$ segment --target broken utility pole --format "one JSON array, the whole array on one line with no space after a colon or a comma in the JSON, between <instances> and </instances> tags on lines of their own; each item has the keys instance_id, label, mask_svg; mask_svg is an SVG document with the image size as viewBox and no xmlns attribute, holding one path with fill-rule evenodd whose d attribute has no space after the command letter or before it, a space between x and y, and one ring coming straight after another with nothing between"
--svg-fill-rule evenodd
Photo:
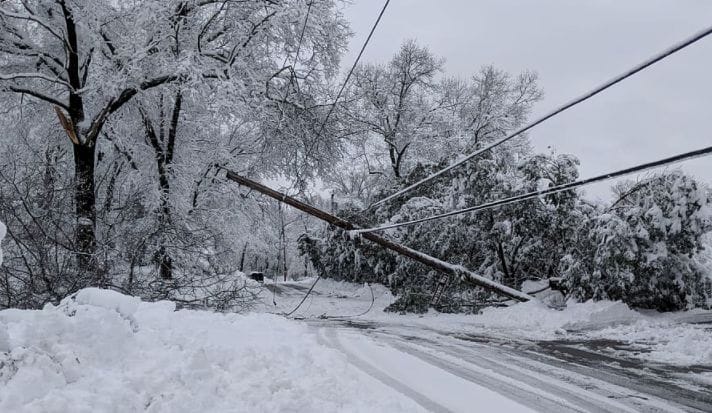
<instances>
[{"instance_id":1,"label":"broken utility pole","mask_svg":"<svg viewBox=\"0 0 712 413\"><path fill-rule=\"evenodd\" d=\"M454 276L469 284L481 287L507 297L520 301L527 301L535 299L529 295L476 274L460 265L453 265L431 256L386 239L371 232L367 232L358 235L378 245L419 262L443 273ZM231 180L300 210L347 231L351 231L357 229L353 224L282 193L278 192L259 183L228 170L226 178Z\"/></svg>"},{"instance_id":2,"label":"broken utility pole","mask_svg":"<svg viewBox=\"0 0 712 413\"><path fill-rule=\"evenodd\" d=\"M519 301L526 301L533 300L532 296L517 290L498 283L474 273L461 266L448 263L423 253L393 242L370 232L358 234L364 238L387 249L410 258L445 274L455 276L468 283ZM300 210L316 217L342 229L349 231L357 229L353 224L338 217L295 199L228 170L226 177L231 180Z\"/></svg>"}]
</instances>

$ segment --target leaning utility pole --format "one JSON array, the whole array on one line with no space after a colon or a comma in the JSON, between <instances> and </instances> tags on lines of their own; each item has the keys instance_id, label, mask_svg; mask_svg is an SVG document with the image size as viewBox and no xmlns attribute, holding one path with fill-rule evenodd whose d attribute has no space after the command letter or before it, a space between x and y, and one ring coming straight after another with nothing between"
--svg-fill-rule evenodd
<instances>
[{"instance_id":1,"label":"leaning utility pole","mask_svg":"<svg viewBox=\"0 0 712 413\"><path fill-rule=\"evenodd\" d=\"M515 289L508 287L476 274L461 266L448 263L418 251L379 236L373 233L367 232L358 235L387 249L410 258L418 262L450 276L454 276L469 284L487 289L500 295L520 301L526 301L533 300L533 297ZM330 214L287 195L276 191L261 184L228 170L226 177L231 180L316 217L335 226L348 231L357 229L353 224L338 217Z\"/></svg>"}]
</instances>

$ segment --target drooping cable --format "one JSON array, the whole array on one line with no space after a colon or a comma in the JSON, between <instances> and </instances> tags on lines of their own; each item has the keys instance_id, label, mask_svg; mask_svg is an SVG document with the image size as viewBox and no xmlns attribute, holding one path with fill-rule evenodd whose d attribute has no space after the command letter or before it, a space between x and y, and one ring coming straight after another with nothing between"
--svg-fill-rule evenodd
<instances>
[{"instance_id":1,"label":"drooping cable","mask_svg":"<svg viewBox=\"0 0 712 413\"><path fill-rule=\"evenodd\" d=\"M712 154L712 146L670 157L593 177L564 184L507 198L489 202L475 206L440 214L409 221L385 225L377 227L350 231L356 233L375 232L437 220L457 215L491 209L502 206L542 196L571 190L588 185L625 176L684 161L705 156Z\"/></svg>"},{"instance_id":2,"label":"drooping cable","mask_svg":"<svg viewBox=\"0 0 712 413\"><path fill-rule=\"evenodd\" d=\"M426 183L431 181L451 170L488 151L516 137L555 116L587 100L609 88L638 73L660 61L704 38L712 34L712 26L698 32L676 44L666 49L641 63L580 96L560 106L513 132L503 138L492 143L470 154L448 166L409 186L372 204L369 208L377 206L399 197Z\"/></svg>"},{"instance_id":3,"label":"drooping cable","mask_svg":"<svg viewBox=\"0 0 712 413\"><path fill-rule=\"evenodd\" d=\"M319 129L318 135L321 135L338 101L341 96L361 58L385 12L391 0L386 0L376 20L369 33L343 83L337 95ZM302 300L293 310L286 314L288 317L297 311L305 301L321 278L321 276L318 276Z\"/></svg>"},{"instance_id":4,"label":"drooping cable","mask_svg":"<svg viewBox=\"0 0 712 413\"><path fill-rule=\"evenodd\" d=\"M386 0L378 16L357 56L342 85L324 120L321 125L319 135L323 131L328 120L332 114L335 107L350 79L374 33L391 0Z\"/></svg>"}]
</instances>

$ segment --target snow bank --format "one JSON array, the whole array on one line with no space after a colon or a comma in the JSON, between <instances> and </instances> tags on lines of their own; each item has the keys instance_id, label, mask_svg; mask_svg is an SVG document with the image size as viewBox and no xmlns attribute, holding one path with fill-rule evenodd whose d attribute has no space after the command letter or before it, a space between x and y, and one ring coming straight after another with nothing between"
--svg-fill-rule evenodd
<instances>
[{"instance_id":1,"label":"snow bank","mask_svg":"<svg viewBox=\"0 0 712 413\"><path fill-rule=\"evenodd\" d=\"M50 305L39 311L13 310L0 311L0 412L93 412L116 411L187 412L203 411L254 412L412 411L414 406L409 400L364 376L348 363L344 354L319 344L307 326L268 314L238 315L185 310L175 311L175 305L169 302L147 303L108 290L86 289L54 306Z\"/></svg>"},{"instance_id":2,"label":"snow bank","mask_svg":"<svg viewBox=\"0 0 712 413\"><path fill-rule=\"evenodd\" d=\"M529 302L521 303L505 308L487 308L479 315L474 317L474 321L487 327L519 330L537 333L544 336L548 336L552 333L562 333L566 330L577 330L598 328L614 324L629 323L640 319L641 315L631 309L625 304L620 302L600 301L596 302L590 301L582 303L569 302L564 310L557 310L550 308L538 301L534 300Z\"/></svg>"},{"instance_id":3,"label":"snow bank","mask_svg":"<svg viewBox=\"0 0 712 413\"><path fill-rule=\"evenodd\" d=\"M626 355L647 360L678 365L712 365L712 331L707 324L694 324L683 321L686 316L694 319L695 312L665 313L649 312L644 314L633 310L623 303L607 301L577 303L569 302L563 310L554 310L536 301L532 301L498 309L494 308L484 310L482 314L474 317L473 321L483 327L510 335L542 340L566 338L567 335L580 339L603 339L619 341L639 350L626 353Z\"/></svg>"},{"instance_id":4,"label":"snow bank","mask_svg":"<svg viewBox=\"0 0 712 413\"><path fill-rule=\"evenodd\" d=\"M692 365L712 365L712 333L706 325L674 324L655 319L651 320L643 320L630 325L611 327L590 333L589 336L610 339L612 338L630 343L634 346L646 350L640 356L645 359L666 363L685 366Z\"/></svg>"}]
</instances>

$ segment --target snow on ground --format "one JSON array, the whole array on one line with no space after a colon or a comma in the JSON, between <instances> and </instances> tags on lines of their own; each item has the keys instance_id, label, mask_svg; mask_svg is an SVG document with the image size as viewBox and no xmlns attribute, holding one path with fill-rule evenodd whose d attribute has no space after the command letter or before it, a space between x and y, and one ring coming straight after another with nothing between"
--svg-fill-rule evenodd
<instances>
[{"instance_id":1,"label":"snow on ground","mask_svg":"<svg viewBox=\"0 0 712 413\"><path fill-rule=\"evenodd\" d=\"M417 404L362 373L350 364L343 354L318 343L317 338L306 325L268 314L237 315L185 310L175 311L175 304L168 302L148 303L107 290L86 289L54 306L49 305L41 311L13 310L0 311L0 412L106 412L117 411L180 412L212 411L229 412L338 412L410 412L422 410Z\"/></svg>"},{"instance_id":2,"label":"snow on ground","mask_svg":"<svg viewBox=\"0 0 712 413\"><path fill-rule=\"evenodd\" d=\"M683 366L696 365L712 366L712 314L708 311L697 310L673 313L641 312L633 310L623 303L606 301L577 303L570 300L562 311L550 308L538 301L517 304L503 308L490 308L477 315L443 314L432 311L424 315L399 315L382 311L395 299L383 285L372 285L375 301L372 309L366 314L354 318L368 309L372 300L369 288L363 285L321 279L314 292L294 315L300 317L337 317L346 315L350 318L421 327L446 332L481 334L537 340L575 340L598 339L621 341L631 349L625 356L640 358L644 360ZM273 295L271 290L264 292L263 310L277 313L291 311L302 298L314 279L308 279L303 281L277 284L277 288L285 289L285 293ZM697 324L700 318L707 321L703 324Z\"/></svg>"},{"instance_id":3,"label":"snow on ground","mask_svg":"<svg viewBox=\"0 0 712 413\"><path fill-rule=\"evenodd\" d=\"M547 339L578 338L615 340L628 344L633 351L628 355L651 361L681 365L712 365L712 327L708 324L696 324L684 322L687 315L705 315L710 313L702 311L694 311L662 314L655 312L640 312L632 310L622 302L594 301L581 303L569 302L564 310L559 311L551 309L538 302L521 303L508 308L484 310L483 314L473 317L472 321L487 328L528 338Z\"/></svg>"},{"instance_id":4,"label":"snow on ground","mask_svg":"<svg viewBox=\"0 0 712 413\"><path fill-rule=\"evenodd\" d=\"M335 334L330 338L340 348L352 357L352 362L366 365L365 369L374 370L376 375L384 377L383 381L393 385L397 383L404 387L404 392L411 392L414 398L422 397L430 402L420 401L423 405L434 411L470 412L475 411L491 412L498 411L511 413L524 412L534 412L530 408L509 399L498 393L457 376L436 366L386 344L377 342L361 334L352 332Z\"/></svg>"},{"instance_id":5,"label":"snow on ground","mask_svg":"<svg viewBox=\"0 0 712 413\"><path fill-rule=\"evenodd\" d=\"M298 318L303 317L335 316L342 317L356 316L367 311L373 302L372 310L367 315L384 314L382 310L394 301L394 297L387 288L379 284L368 285L337 281L322 278L318 281L315 291L293 315ZM261 295L262 303L258 310L277 314L291 312L299 303L315 280L315 278L307 278L296 282L274 283L268 280Z\"/></svg>"}]
</instances>

